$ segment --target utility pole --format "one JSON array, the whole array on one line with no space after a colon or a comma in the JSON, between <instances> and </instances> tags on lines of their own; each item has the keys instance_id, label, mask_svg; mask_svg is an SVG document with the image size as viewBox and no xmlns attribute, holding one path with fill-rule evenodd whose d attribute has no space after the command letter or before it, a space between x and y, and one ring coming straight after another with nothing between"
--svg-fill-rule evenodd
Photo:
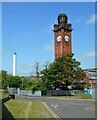
<instances>
[{"instance_id":1,"label":"utility pole","mask_svg":"<svg viewBox=\"0 0 97 120\"><path fill-rule=\"evenodd\" d=\"M40 63L36 62L36 77L39 78L39 64Z\"/></svg>"},{"instance_id":2,"label":"utility pole","mask_svg":"<svg viewBox=\"0 0 97 120\"><path fill-rule=\"evenodd\" d=\"M22 79L22 91L23 89L23 77Z\"/></svg>"}]
</instances>

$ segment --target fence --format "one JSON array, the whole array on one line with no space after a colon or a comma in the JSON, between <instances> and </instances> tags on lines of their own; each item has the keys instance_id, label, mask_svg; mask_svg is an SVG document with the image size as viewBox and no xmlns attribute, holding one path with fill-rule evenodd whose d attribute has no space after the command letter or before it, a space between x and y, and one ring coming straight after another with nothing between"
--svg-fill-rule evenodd
<instances>
[{"instance_id":1,"label":"fence","mask_svg":"<svg viewBox=\"0 0 97 120\"><path fill-rule=\"evenodd\" d=\"M7 97L2 99L2 103L4 103L11 99L10 97Z\"/></svg>"},{"instance_id":2,"label":"fence","mask_svg":"<svg viewBox=\"0 0 97 120\"><path fill-rule=\"evenodd\" d=\"M9 89L8 87L8 93L9 95L13 95L17 94L18 89L14 87L10 87Z\"/></svg>"},{"instance_id":3,"label":"fence","mask_svg":"<svg viewBox=\"0 0 97 120\"><path fill-rule=\"evenodd\" d=\"M97 101L97 89L96 89L92 91L92 99L96 99Z\"/></svg>"},{"instance_id":4,"label":"fence","mask_svg":"<svg viewBox=\"0 0 97 120\"><path fill-rule=\"evenodd\" d=\"M41 96L41 91L37 91L25 90L21 90L18 88L10 87L12 88L8 88L8 90L9 96L14 97L15 97L15 94L17 94L29 96Z\"/></svg>"},{"instance_id":5,"label":"fence","mask_svg":"<svg viewBox=\"0 0 97 120\"><path fill-rule=\"evenodd\" d=\"M37 91L25 90L21 90L18 88L19 89L13 88L9 88L9 95L13 96L12 97L16 95L14 94L17 94L29 96L70 96L78 94L90 94L90 92L88 92L89 90L88 91L82 90L55 90L41 91ZM96 98L97 100L97 95L96 94L97 92L93 91L92 94L92 98L95 99Z\"/></svg>"},{"instance_id":6,"label":"fence","mask_svg":"<svg viewBox=\"0 0 97 120\"><path fill-rule=\"evenodd\" d=\"M49 90L47 91L42 91L42 95L47 96L68 96L78 94L84 94L86 92L83 90Z\"/></svg>"},{"instance_id":7,"label":"fence","mask_svg":"<svg viewBox=\"0 0 97 120\"><path fill-rule=\"evenodd\" d=\"M83 90L55 90L41 91L36 91L26 90L22 90L18 89L18 93L17 94L29 96L71 96L77 94L88 94Z\"/></svg>"},{"instance_id":8,"label":"fence","mask_svg":"<svg viewBox=\"0 0 97 120\"><path fill-rule=\"evenodd\" d=\"M22 90L18 89L18 93L17 94L29 96L41 96L41 91L34 91L26 90Z\"/></svg>"}]
</instances>

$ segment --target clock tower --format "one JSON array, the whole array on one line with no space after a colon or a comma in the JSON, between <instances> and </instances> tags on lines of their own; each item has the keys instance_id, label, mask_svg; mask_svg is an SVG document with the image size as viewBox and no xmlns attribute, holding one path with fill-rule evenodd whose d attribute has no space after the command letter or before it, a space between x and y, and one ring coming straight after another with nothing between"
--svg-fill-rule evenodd
<instances>
[{"instance_id":1,"label":"clock tower","mask_svg":"<svg viewBox=\"0 0 97 120\"><path fill-rule=\"evenodd\" d=\"M72 30L72 26L69 22L68 24L68 19L67 15L63 14L59 14L57 20L58 18L58 24L55 24L54 27L54 31L53 29L54 33L54 57L55 59L59 57L65 56L72 53L72 38L71 34Z\"/></svg>"}]
</instances>

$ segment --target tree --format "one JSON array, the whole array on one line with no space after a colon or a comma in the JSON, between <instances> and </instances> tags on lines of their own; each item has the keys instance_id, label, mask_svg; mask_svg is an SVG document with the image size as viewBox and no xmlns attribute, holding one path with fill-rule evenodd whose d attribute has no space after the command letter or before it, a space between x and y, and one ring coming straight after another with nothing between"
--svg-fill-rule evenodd
<instances>
[{"instance_id":1,"label":"tree","mask_svg":"<svg viewBox=\"0 0 97 120\"><path fill-rule=\"evenodd\" d=\"M17 87L15 88L22 87L22 78L18 76L8 76L7 79L7 86L12 87Z\"/></svg>"},{"instance_id":2,"label":"tree","mask_svg":"<svg viewBox=\"0 0 97 120\"><path fill-rule=\"evenodd\" d=\"M33 90L33 91L37 90L41 90L41 91L45 90L43 82L41 79L35 78L37 79L29 80L28 80L25 88L23 89L29 90Z\"/></svg>"},{"instance_id":3,"label":"tree","mask_svg":"<svg viewBox=\"0 0 97 120\"><path fill-rule=\"evenodd\" d=\"M2 79L1 70L0 73L0 89L2 89Z\"/></svg>"},{"instance_id":4,"label":"tree","mask_svg":"<svg viewBox=\"0 0 97 120\"><path fill-rule=\"evenodd\" d=\"M7 78L8 76L7 71L3 70L0 72L0 83L3 89L6 89L6 84Z\"/></svg>"},{"instance_id":5,"label":"tree","mask_svg":"<svg viewBox=\"0 0 97 120\"><path fill-rule=\"evenodd\" d=\"M41 71L42 75L43 84L45 84L45 85L48 90L50 89L54 89L58 88L63 89L67 89L69 84L70 86L75 79L77 80L81 80L85 75L84 71L80 68L80 62L73 58L74 54L69 54L69 55L57 58L49 67L44 69L44 70Z\"/></svg>"}]
</instances>

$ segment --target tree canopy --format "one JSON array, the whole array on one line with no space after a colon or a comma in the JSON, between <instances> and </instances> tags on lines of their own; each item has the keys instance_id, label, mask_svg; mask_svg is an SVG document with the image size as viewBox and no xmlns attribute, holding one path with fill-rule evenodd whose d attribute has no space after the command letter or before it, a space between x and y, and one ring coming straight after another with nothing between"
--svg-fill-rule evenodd
<instances>
[{"instance_id":1,"label":"tree canopy","mask_svg":"<svg viewBox=\"0 0 97 120\"><path fill-rule=\"evenodd\" d=\"M1 71L0 72L0 88L1 88L5 89L6 87L6 81L8 76L7 71L3 70Z\"/></svg>"},{"instance_id":2,"label":"tree canopy","mask_svg":"<svg viewBox=\"0 0 97 120\"><path fill-rule=\"evenodd\" d=\"M71 54L69 55L57 58L52 64L50 64L48 68L45 68L45 69L41 71L42 75L43 85L44 83L47 87L47 89L55 89L57 88L66 89L68 85L72 84L72 83L75 79L77 80L81 80L85 77L85 73L84 72L80 67L80 62L73 58L73 55L75 54Z\"/></svg>"},{"instance_id":3,"label":"tree canopy","mask_svg":"<svg viewBox=\"0 0 97 120\"><path fill-rule=\"evenodd\" d=\"M15 88L19 87L20 89L33 90L39 90L43 91L46 90L50 90L55 89L53 90L59 89L63 89L61 90L68 89L68 86L73 84L75 80L78 83L80 83L81 79L82 81L83 79L86 75L84 71L82 70L80 66L80 62L73 58L74 54L69 54L69 55L57 58L54 62L50 64L45 66L45 68L41 71L41 75L40 77L38 73L37 76L37 77L32 80L30 80L25 77L15 76L9 75L8 76L7 71L2 70L0 74L0 79L2 78L2 82L0 80L0 84L2 83L2 87L3 89L7 89L7 86L12 87L17 87Z\"/></svg>"}]
</instances>

